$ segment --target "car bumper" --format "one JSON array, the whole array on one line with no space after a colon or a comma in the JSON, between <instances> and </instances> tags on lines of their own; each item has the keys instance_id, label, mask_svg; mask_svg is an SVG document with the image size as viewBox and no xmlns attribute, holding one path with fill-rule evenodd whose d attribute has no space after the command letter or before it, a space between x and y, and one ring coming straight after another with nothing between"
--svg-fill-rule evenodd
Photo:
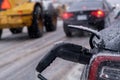
<instances>
[{"instance_id":1,"label":"car bumper","mask_svg":"<svg viewBox=\"0 0 120 80\"><path fill-rule=\"evenodd\" d=\"M64 22L63 20L64 24L69 25L81 25L89 28L96 29L100 26L98 24L103 20L93 21L95 22L91 21L86 20L88 21L83 21L71 20L64 20Z\"/></svg>"}]
</instances>

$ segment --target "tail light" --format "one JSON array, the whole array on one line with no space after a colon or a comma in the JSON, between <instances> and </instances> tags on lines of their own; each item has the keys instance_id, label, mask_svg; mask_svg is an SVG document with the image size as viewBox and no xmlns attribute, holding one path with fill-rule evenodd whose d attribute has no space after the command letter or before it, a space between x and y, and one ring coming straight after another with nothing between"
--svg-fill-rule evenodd
<instances>
[{"instance_id":1,"label":"tail light","mask_svg":"<svg viewBox=\"0 0 120 80\"><path fill-rule=\"evenodd\" d=\"M92 63L91 67L90 68L88 79L89 80L120 80L120 55L116 56L99 56L95 59L94 60Z\"/></svg>"},{"instance_id":2,"label":"tail light","mask_svg":"<svg viewBox=\"0 0 120 80\"><path fill-rule=\"evenodd\" d=\"M64 14L63 12L62 18L64 19L68 19L74 16L74 14L72 13L65 12Z\"/></svg>"},{"instance_id":3,"label":"tail light","mask_svg":"<svg viewBox=\"0 0 120 80\"><path fill-rule=\"evenodd\" d=\"M105 14L102 10L99 10L91 12L91 15L98 18L101 18L105 16Z\"/></svg>"}]
</instances>

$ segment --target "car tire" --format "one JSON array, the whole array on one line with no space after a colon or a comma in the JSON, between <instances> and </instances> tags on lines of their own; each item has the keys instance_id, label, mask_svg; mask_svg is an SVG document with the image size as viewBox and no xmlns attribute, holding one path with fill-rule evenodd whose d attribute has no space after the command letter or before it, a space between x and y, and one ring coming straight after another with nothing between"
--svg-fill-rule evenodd
<instances>
[{"instance_id":1,"label":"car tire","mask_svg":"<svg viewBox=\"0 0 120 80\"><path fill-rule=\"evenodd\" d=\"M13 34L23 33L22 32L23 28L10 28L10 32Z\"/></svg>"},{"instance_id":2,"label":"car tire","mask_svg":"<svg viewBox=\"0 0 120 80\"><path fill-rule=\"evenodd\" d=\"M2 29L0 29L0 38L1 40L2 33Z\"/></svg>"},{"instance_id":3,"label":"car tire","mask_svg":"<svg viewBox=\"0 0 120 80\"><path fill-rule=\"evenodd\" d=\"M54 31L56 30L57 26L57 16L53 16L53 17L47 14L45 14L44 19L45 19L44 24L47 32Z\"/></svg>"},{"instance_id":4,"label":"car tire","mask_svg":"<svg viewBox=\"0 0 120 80\"><path fill-rule=\"evenodd\" d=\"M68 27L68 25L64 23L63 24L63 28L65 33L67 37L72 37L72 33Z\"/></svg>"},{"instance_id":5,"label":"car tire","mask_svg":"<svg viewBox=\"0 0 120 80\"><path fill-rule=\"evenodd\" d=\"M37 38L42 37L43 33L43 24L41 14L42 10L41 12L41 8L38 4L37 6L35 6L33 13L33 17L31 26L29 27L28 28L28 33L30 38Z\"/></svg>"}]
</instances>

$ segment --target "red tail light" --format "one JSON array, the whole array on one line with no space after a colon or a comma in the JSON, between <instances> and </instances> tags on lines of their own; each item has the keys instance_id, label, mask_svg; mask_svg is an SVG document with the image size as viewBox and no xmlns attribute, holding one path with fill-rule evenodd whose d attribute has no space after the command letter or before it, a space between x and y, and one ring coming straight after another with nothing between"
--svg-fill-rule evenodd
<instances>
[{"instance_id":1,"label":"red tail light","mask_svg":"<svg viewBox=\"0 0 120 80\"><path fill-rule=\"evenodd\" d=\"M99 10L91 12L91 15L95 17L100 18L105 16L105 14L102 10Z\"/></svg>"},{"instance_id":2,"label":"red tail light","mask_svg":"<svg viewBox=\"0 0 120 80\"><path fill-rule=\"evenodd\" d=\"M116 55L118 56L99 56L93 60L92 65L91 65L89 73L88 80L113 80L112 78L116 78L114 80L119 80L117 78L120 77L119 75L120 73L120 55ZM117 74L115 74L116 71ZM114 65L116 66L113 66Z\"/></svg>"},{"instance_id":3,"label":"red tail light","mask_svg":"<svg viewBox=\"0 0 120 80\"><path fill-rule=\"evenodd\" d=\"M69 19L70 18L75 14L66 12L64 14L63 12L62 18L64 19Z\"/></svg>"}]
</instances>

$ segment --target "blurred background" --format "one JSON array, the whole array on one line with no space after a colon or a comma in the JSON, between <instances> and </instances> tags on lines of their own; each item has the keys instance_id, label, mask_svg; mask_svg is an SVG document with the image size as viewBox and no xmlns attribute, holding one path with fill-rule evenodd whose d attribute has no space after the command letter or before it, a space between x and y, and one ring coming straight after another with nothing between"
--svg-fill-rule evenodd
<instances>
[{"instance_id":1,"label":"blurred background","mask_svg":"<svg viewBox=\"0 0 120 80\"><path fill-rule=\"evenodd\" d=\"M118 0L106 0L109 5L111 11L107 10L110 14L107 19L105 16L108 12L105 12L103 7L103 13L98 14L97 12L93 10L92 9L90 13L87 13L93 17L98 17L92 22L96 22L94 23L87 24L91 21L89 19L83 16L78 15L87 15L83 13L88 9L90 8L85 5L82 5L82 1L88 2L91 1L91 2L98 1L103 1L101 0L88 0L90 1L85 0L23 0L25 1L19 0L0 0L0 38L1 36L0 45L0 80L39 80L37 77L36 67L39 62L56 43L63 42L67 42L75 44L81 45L87 48L90 48L89 43L90 34L88 33L83 33L82 36L79 32L81 31L74 31L74 30L67 34L67 30L69 32L69 29L63 28L70 24L74 24L78 21L80 24L78 25L84 25L88 27L95 27L100 25L102 24L94 21L106 20L105 21L104 27L97 28L98 31L111 25L111 24L120 17L118 16L120 9L120 1ZM44 76L49 80L80 80L80 78L84 65L68 61L58 58L41 74ZM66 13L70 13L70 11L74 11L76 10L72 10L71 7L75 2L80 2L80 3L83 7L82 11L78 10L82 14L79 14L76 12L78 11L72 13L76 13L75 14L68 14L66 16ZM76 19L78 19L76 22L74 19L76 14L78 14ZM100 7L96 9L101 9L101 7ZM36 7L36 3L37 5L39 7ZM108 20L109 22L106 21Z\"/></svg>"}]
</instances>

